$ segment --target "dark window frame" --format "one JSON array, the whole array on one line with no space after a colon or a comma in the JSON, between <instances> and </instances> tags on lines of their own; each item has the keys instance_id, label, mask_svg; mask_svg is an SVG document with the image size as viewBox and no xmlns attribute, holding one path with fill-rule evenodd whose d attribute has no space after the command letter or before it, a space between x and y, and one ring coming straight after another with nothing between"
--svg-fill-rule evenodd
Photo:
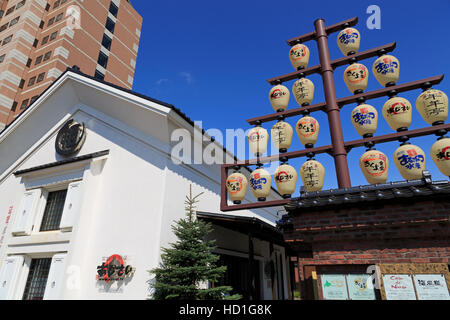
<instances>
[{"instance_id":1,"label":"dark window frame","mask_svg":"<svg viewBox=\"0 0 450 320\"><path fill-rule=\"evenodd\" d=\"M30 78L27 85L29 87L34 85L35 84L36 76L34 76Z\"/></svg>"},{"instance_id":2,"label":"dark window frame","mask_svg":"<svg viewBox=\"0 0 450 320\"><path fill-rule=\"evenodd\" d=\"M35 64L33 65L37 65L41 63L43 58L43 55L41 55L37 57L35 61Z\"/></svg>"},{"instance_id":3,"label":"dark window frame","mask_svg":"<svg viewBox=\"0 0 450 320\"><path fill-rule=\"evenodd\" d=\"M45 36L42 40L41 45L45 45L49 40L49 35Z\"/></svg>"},{"instance_id":4,"label":"dark window frame","mask_svg":"<svg viewBox=\"0 0 450 320\"><path fill-rule=\"evenodd\" d=\"M104 53L101 51L100 50L99 55L97 62L99 65L106 69L107 68L108 60L109 57Z\"/></svg>"},{"instance_id":5,"label":"dark window frame","mask_svg":"<svg viewBox=\"0 0 450 320\"><path fill-rule=\"evenodd\" d=\"M24 292L21 300L43 300L44 294L48 279L52 258L40 258L38 259L32 259L31 262L27 279Z\"/></svg>"},{"instance_id":6,"label":"dark window frame","mask_svg":"<svg viewBox=\"0 0 450 320\"><path fill-rule=\"evenodd\" d=\"M102 46L106 48L108 50L112 49L111 48L112 40L108 35L104 34L102 40Z\"/></svg>"},{"instance_id":7,"label":"dark window frame","mask_svg":"<svg viewBox=\"0 0 450 320\"><path fill-rule=\"evenodd\" d=\"M23 100L21 105L20 108L21 110L26 108L28 106L29 100L30 99L26 99L24 100Z\"/></svg>"},{"instance_id":8,"label":"dark window frame","mask_svg":"<svg viewBox=\"0 0 450 320\"><path fill-rule=\"evenodd\" d=\"M111 19L108 17L107 16L107 20L105 26L107 30L113 34L114 34L115 24L115 22Z\"/></svg>"},{"instance_id":9,"label":"dark window frame","mask_svg":"<svg viewBox=\"0 0 450 320\"><path fill-rule=\"evenodd\" d=\"M57 38L58 31L53 32L50 36L49 41L51 41Z\"/></svg>"},{"instance_id":10,"label":"dark window frame","mask_svg":"<svg viewBox=\"0 0 450 320\"><path fill-rule=\"evenodd\" d=\"M43 61L46 61L50 59L51 57L52 51L49 51L45 53L43 59Z\"/></svg>"},{"instance_id":11,"label":"dark window frame","mask_svg":"<svg viewBox=\"0 0 450 320\"><path fill-rule=\"evenodd\" d=\"M117 18L119 8L115 3L111 1L110 4L109 11L113 16Z\"/></svg>"},{"instance_id":12,"label":"dark window frame","mask_svg":"<svg viewBox=\"0 0 450 320\"><path fill-rule=\"evenodd\" d=\"M56 191L49 192L47 196L47 200L43 216L40 227L40 232L51 231L59 230L59 226L61 221L62 216L65 202L67 197L67 193L68 189L65 189Z\"/></svg>"},{"instance_id":13,"label":"dark window frame","mask_svg":"<svg viewBox=\"0 0 450 320\"><path fill-rule=\"evenodd\" d=\"M45 78L45 72L41 73L37 76L36 83L38 83L42 82Z\"/></svg>"}]
</instances>

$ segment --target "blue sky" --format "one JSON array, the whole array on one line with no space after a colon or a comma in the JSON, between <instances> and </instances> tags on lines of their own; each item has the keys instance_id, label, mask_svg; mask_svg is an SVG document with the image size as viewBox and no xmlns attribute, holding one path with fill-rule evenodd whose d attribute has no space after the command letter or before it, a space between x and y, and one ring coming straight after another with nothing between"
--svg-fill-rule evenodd
<instances>
[{"instance_id":1,"label":"blue sky","mask_svg":"<svg viewBox=\"0 0 450 320\"><path fill-rule=\"evenodd\" d=\"M193 120L202 120L204 129L215 128L222 130L236 128L249 129L245 120L257 116L274 113L267 96L271 86L267 83L267 79L294 71L288 57L289 48L285 40L313 31L313 21L323 17L327 26L357 16L360 20L356 27L361 33L361 51L396 41L397 47L393 53L401 63L399 84L445 73L444 81L434 88L444 91L450 96L450 28L448 22L450 11L450 0L406 1L367 1L363 0L343 1L225 1L161 1L133 0L133 5L144 19L134 84L135 91L172 104L179 108ZM352 185L368 184L359 169L358 160L366 148L355 148L348 155ZM438 170L429 156L429 148L435 140L434 136L410 139L427 153L427 168L431 171L433 180L447 179ZM337 187L333 160L328 154L315 156L326 168L325 189ZM390 159L389 181L403 180L393 162L392 155L399 142L378 144L377 149L384 152ZM350 113L356 104L344 106L341 112L345 140L355 140L360 138L350 122ZM381 10L381 30L369 30L365 24L370 15L365 12L370 5L378 5ZM322 125L316 146L331 144L326 115L323 111L312 114ZM382 117L381 108L388 97L366 101L378 109L379 115L377 135L393 132ZM338 98L350 95L341 76L346 66L336 68L334 76ZM307 77L315 83L316 91L313 104L324 101L321 77L317 74ZM331 59L343 57L337 46L336 33L329 36L329 43ZM319 64L316 41L305 42L311 51L310 66ZM428 126L414 107L411 129ZM410 101L414 105L420 89L399 95ZM380 88L379 84L371 73L367 91ZM304 148L295 135L290 151ZM360 61L371 71L375 58ZM305 157L288 162L299 169ZM299 107L291 94L289 108ZM286 120L294 127L298 117ZM269 130L275 122L269 122L262 126ZM294 81L284 83L290 90Z\"/></svg>"}]
</instances>

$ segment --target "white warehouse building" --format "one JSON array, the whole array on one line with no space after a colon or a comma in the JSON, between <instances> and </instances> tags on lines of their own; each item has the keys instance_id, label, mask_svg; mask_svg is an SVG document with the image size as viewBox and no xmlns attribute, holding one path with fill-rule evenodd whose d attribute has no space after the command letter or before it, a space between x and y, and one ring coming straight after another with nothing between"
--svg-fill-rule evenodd
<instances>
[{"instance_id":1,"label":"white warehouse building","mask_svg":"<svg viewBox=\"0 0 450 320\"><path fill-rule=\"evenodd\" d=\"M215 240L221 264L227 265L228 269L223 281L248 299L291 299L292 269L282 235L274 226L281 208L272 208L222 213L220 209L220 164L175 164L171 157L173 131L182 128L192 133L197 129L188 118L173 106L92 78L73 68L63 73L38 99L10 125L0 133L0 300L21 299L149 299L151 276L148 271L160 264L161 249L176 240L171 228L175 221L185 216L184 201L191 185L194 195L204 191L197 208L197 218L212 222L214 230L211 236ZM279 195L274 189L268 200L280 199ZM225 150L226 161L233 161L233 155ZM249 192L246 201L256 201ZM203 146L212 141L202 141Z\"/></svg>"}]
</instances>

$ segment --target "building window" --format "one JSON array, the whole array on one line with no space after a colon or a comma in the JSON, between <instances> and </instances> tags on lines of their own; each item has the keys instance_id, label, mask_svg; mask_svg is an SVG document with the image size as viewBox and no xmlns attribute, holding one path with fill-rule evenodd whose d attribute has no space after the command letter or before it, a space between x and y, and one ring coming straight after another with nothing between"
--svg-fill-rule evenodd
<instances>
[{"instance_id":1,"label":"building window","mask_svg":"<svg viewBox=\"0 0 450 320\"><path fill-rule=\"evenodd\" d=\"M100 51L98 59L98 64L104 68L106 68L107 67L108 57L107 55Z\"/></svg>"},{"instance_id":2,"label":"building window","mask_svg":"<svg viewBox=\"0 0 450 320\"><path fill-rule=\"evenodd\" d=\"M99 80L103 81L105 77L105 75L99 71L97 70L95 71L95 75L94 77Z\"/></svg>"},{"instance_id":3,"label":"building window","mask_svg":"<svg viewBox=\"0 0 450 320\"><path fill-rule=\"evenodd\" d=\"M118 8L112 1L110 4L109 12L115 17L117 17L118 9Z\"/></svg>"},{"instance_id":4,"label":"building window","mask_svg":"<svg viewBox=\"0 0 450 320\"><path fill-rule=\"evenodd\" d=\"M45 72L42 73L38 75L36 83L42 82L43 81L45 76Z\"/></svg>"},{"instance_id":5,"label":"building window","mask_svg":"<svg viewBox=\"0 0 450 320\"><path fill-rule=\"evenodd\" d=\"M55 21L56 22L60 21L62 19L63 15L63 13L61 13L57 15Z\"/></svg>"},{"instance_id":6,"label":"building window","mask_svg":"<svg viewBox=\"0 0 450 320\"><path fill-rule=\"evenodd\" d=\"M106 29L112 33L114 33L115 24L108 16L106 24Z\"/></svg>"},{"instance_id":7,"label":"building window","mask_svg":"<svg viewBox=\"0 0 450 320\"><path fill-rule=\"evenodd\" d=\"M20 108L21 109L23 109L27 107L29 100L30 99L25 99L27 100L23 100L21 105Z\"/></svg>"},{"instance_id":8,"label":"building window","mask_svg":"<svg viewBox=\"0 0 450 320\"><path fill-rule=\"evenodd\" d=\"M23 0L16 5L16 10L23 6L25 4L26 0Z\"/></svg>"},{"instance_id":9,"label":"building window","mask_svg":"<svg viewBox=\"0 0 450 320\"><path fill-rule=\"evenodd\" d=\"M111 46L112 39L108 36L105 33L103 36L102 43L103 47L104 47L108 50L110 50Z\"/></svg>"},{"instance_id":10,"label":"building window","mask_svg":"<svg viewBox=\"0 0 450 320\"><path fill-rule=\"evenodd\" d=\"M5 24L0 27L0 32L1 32L7 29L8 25L8 23Z\"/></svg>"},{"instance_id":11,"label":"building window","mask_svg":"<svg viewBox=\"0 0 450 320\"><path fill-rule=\"evenodd\" d=\"M30 101L29 105L33 104L39 97L39 95L35 95L37 96L33 96L30 100Z\"/></svg>"},{"instance_id":12,"label":"building window","mask_svg":"<svg viewBox=\"0 0 450 320\"><path fill-rule=\"evenodd\" d=\"M20 18L20 16L16 17L15 19L11 20L10 25L9 23L9 27L11 27L16 24L17 24Z\"/></svg>"},{"instance_id":13,"label":"building window","mask_svg":"<svg viewBox=\"0 0 450 320\"><path fill-rule=\"evenodd\" d=\"M60 0L56 0L58 1L55 1L53 8L54 9L58 7L60 3Z\"/></svg>"},{"instance_id":14,"label":"building window","mask_svg":"<svg viewBox=\"0 0 450 320\"><path fill-rule=\"evenodd\" d=\"M52 51L48 51L50 52L45 53L43 60L44 61L48 61L46 60L50 59Z\"/></svg>"},{"instance_id":15,"label":"building window","mask_svg":"<svg viewBox=\"0 0 450 320\"><path fill-rule=\"evenodd\" d=\"M16 7L13 7L9 8L6 12L5 16L7 16L13 12L15 8Z\"/></svg>"},{"instance_id":16,"label":"building window","mask_svg":"<svg viewBox=\"0 0 450 320\"><path fill-rule=\"evenodd\" d=\"M48 41L49 40L49 36L45 36L42 40L41 45L45 45Z\"/></svg>"},{"instance_id":17,"label":"building window","mask_svg":"<svg viewBox=\"0 0 450 320\"><path fill-rule=\"evenodd\" d=\"M2 46L7 44L7 43L11 42L13 35L11 35L9 36L3 40Z\"/></svg>"},{"instance_id":18,"label":"building window","mask_svg":"<svg viewBox=\"0 0 450 320\"><path fill-rule=\"evenodd\" d=\"M4 11L2 10L0 10L0 18L2 18L4 13Z\"/></svg>"},{"instance_id":19,"label":"building window","mask_svg":"<svg viewBox=\"0 0 450 320\"><path fill-rule=\"evenodd\" d=\"M41 259L32 259L26 284L25 289L22 300L41 300L43 299L48 277L52 258L43 258Z\"/></svg>"},{"instance_id":20,"label":"building window","mask_svg":"<svg viewBox=\"0 0 450 320\"><path fill-rule=\"evenodd\" d=\"M35 75L34 77L30 78L28 83L28 87L34 85L36 79Z\"/></svg>"},{"instance_id":21,"label":"building window","mask_svg":"<svg viewBox=\"0 0 450 320\"><path fill-rule=\"evenodd\" d=\"M54 40L57 36L57 33L59 32L56 31L50 35L50 40L49 38L50 41Z\"/></svg>"},{"instance_id":22,"label":"building window","mask_svg":"<svg viewBox=\"0 0 450 320\"><path fill-rule=\"evenodd\" d=\"M21 79L19 86L20 89L23 89L25 82L25 80L23 79Z\"/></svg>"},{"instance_id":23,"label":"building window","mask_svg":"<svg viewBox=\"0 0 450 320\"><path fill-rule=\"evenodd\" d=\"M17 107L18 102L16 101L14 101L12 107L11 108L11 112L15 112Z\"/></svg>"},{"instance_id":24,"label":"building window","mask_svg":"<svg viewBox=\"0 0 450 320\"><path fill-rule=\"evenodd\" d=\"M67 193L67 189L48 193L47 201L40 229L40 231L45 231L58 230L59 228L64 207L64 205Z\"/></svg>"},{"instance_id":25,"label":"building window","mask_svg":"<svg viewBox=\"0 0 450 320\"><path fill-rule=\"evenodd\" d=\"M2 63L4 61L6 54L4 54L0 56L0 63Z\"/></svg>"},{"instance_id":26,"label":"building window","mask_svg":"<svg viewBox=\"0 0 450 320\"><path fill-rule=\"evenodd\" d=\"M35 65L37 65L41 63L42 61L43 56L41 55L42 56L38 56L35 61Z\"/></svg>"},{"instance_id":27,"label":"building window","mask_svg":"<svg viewBox=\"0 0 450 320\"><path fill-rule=\"evenodd\" d=\"M48 22L47 26L51 26L54 22L55 21L55 17L51 18Z\"/></svg>"},{"instance_id":28,"label":"building window","mask_svg":"<svg viewBox=\"0 0 450 320\"><path fill-rule=\"evenodd\" d=\"M26 67L30 67L32 62L32 60L30 57L27 61Z\"/></svg>"}]
</instances>

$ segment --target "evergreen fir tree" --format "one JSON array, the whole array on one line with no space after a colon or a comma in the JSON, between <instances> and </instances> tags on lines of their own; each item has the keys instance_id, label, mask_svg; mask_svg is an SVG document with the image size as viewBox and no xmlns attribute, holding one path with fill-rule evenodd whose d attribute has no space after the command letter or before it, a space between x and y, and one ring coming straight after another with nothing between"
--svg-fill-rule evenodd
<instances>
[{"instance_id":1,"label":"evergreen fir tree","mask_svg":"<svg viewBox=\"0 0 450 320\"><path fill-rule=\"evenodd\" d=\"M154 290L153 299L159 300L168 299L210 300L227 299L240 299L241 295L228 295L232 288L228 286L217 286L209 288L199 288L200 284L207 282L214 284L218 282L226 270L226 266L217 266L218 256L213 253L215 240L206 241L206 237L212 230L212 224L196 219L194 210L198 197L204 193L201 193L192 198L192 186L190 186L190 193L185 202L186 218L178 220L172 228L178 239L176 242L171 244L169 248L162 248L161 262L160 267L148 271L155 276L152 286Z\"/></svg>"}]
</instances>

